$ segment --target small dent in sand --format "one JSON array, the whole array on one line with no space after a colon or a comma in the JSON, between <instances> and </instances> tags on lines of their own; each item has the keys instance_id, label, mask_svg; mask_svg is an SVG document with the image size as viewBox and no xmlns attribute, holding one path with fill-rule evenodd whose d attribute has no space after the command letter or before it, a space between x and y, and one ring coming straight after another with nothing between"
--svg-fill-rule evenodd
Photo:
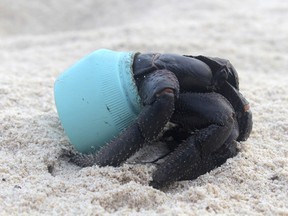
<instances>
[{"instance_id":1,"label":"small dent in sand","mask_svg":"<svg viewBox=\"0 0 288 216\"><path fill-rule=\"evenodd\" d=\"M277 175L272 175L274 176L270 177L270 180L275 181L275 180L279 180L279 176Z\"/></svg>"},{"instance_id":2,"label":"small dent in sand","mask_svg":"<svg viewBox=\"0 0 288 216\"><path fill-rule=\"evenodd\" d=\"M53 176L55 176L55 170L54 165L49 164L48 166L47 164L47 169L49 173Z\"/></svg>"}]
</instances>

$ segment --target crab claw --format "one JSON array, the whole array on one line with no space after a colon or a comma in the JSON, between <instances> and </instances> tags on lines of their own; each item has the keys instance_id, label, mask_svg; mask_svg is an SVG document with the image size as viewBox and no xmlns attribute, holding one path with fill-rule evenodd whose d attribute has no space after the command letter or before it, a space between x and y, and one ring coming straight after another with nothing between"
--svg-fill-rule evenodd
<instances>
[{"instance_id":1,"label":"crab claw","mask_svg":"<svg viewBox=\"0 0 288 216\"><path fill-rule=\"evenodd\" d=\"M242 130L240 130L240 134L237 140L240 141L246 141L250 135L250 134L252 130L252 124L253 126L252 119L252 113L249 109L248 107L248 110L246 110L249 105L245 105L244 108L244 113L243 111L242 116L238 121L239 125L241 125Z\"/></svg>"},{"instance_id":2,"label":"crab claw","mask_svg":"<svg viewBox=\"0 0 288 216\"><path fill-rule=\"evenodd\" d=\"M230 83L226 82L225 82L220 91L221 94L225 97L226 97L233 107L236 113L236 117L238 122L239 130L239 135L237 139L237 141L243 141L247 140L251 133L253 124L252 117L252 113L250 109L249 103L237 89L233 87Z\"/></svg>"},{"instance_id":3,"label":"crab claw","mask_svg":"<svg viewBox=\"0 0 288 216\"><path fill-rule=\"evenodd\" d=\"M239 81L238 74L236 70L230 62L229 60L224 59L216 57L212 57L198 56L197 58L203 61L216 71L213 77L212 83L215 82L219 87L219 89L215 91L226 97L236 111L236 117L238 122L239 128L239 135L236 141L243 141L247 140L251 133L253 124L252 119L252 113L249 106L249 103L243 96L239 91Z\"/></svg>"}]
</instances>

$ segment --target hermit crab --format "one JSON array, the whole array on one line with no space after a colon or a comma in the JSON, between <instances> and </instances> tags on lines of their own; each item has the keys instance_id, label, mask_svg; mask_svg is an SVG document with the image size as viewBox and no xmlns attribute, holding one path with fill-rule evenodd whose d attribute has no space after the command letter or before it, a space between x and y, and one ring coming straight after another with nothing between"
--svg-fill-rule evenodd
<instances>
[{"instance_id":1,"label":"hermit crab","mask_svg":"<svg viewBox=\"0 0 288 216\"><path fill-rule=\"evenodd\" d=\"M82 167L96 165L101 166L119 166L147 143L152 143L159 140L167 144L171 152L157 165L149 185L158 189L180 180L191 180L223 164L227 159L236 155L238 151L237 146L237 141L246 141L252 129L252 115L247 101L239 91L239 82L236 70L228 60L214 57L151 53L132 53L131 58L130 71L139 97L141 108L135 117L117 134L96 151L89 154L72 154L70 161ZM107 111L112 112L113 107L105 104ZM116 64L108 61L102 64ZM166 127L168 123L173 126ZM116 109L118 104L113 104Z\"/></svg>"}]
</instances>

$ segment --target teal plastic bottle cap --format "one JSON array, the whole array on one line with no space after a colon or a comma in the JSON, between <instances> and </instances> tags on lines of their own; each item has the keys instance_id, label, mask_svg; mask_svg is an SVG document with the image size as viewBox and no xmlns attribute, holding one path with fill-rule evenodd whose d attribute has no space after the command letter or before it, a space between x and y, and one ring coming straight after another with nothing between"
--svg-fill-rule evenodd
<instances>
[{"instance_id":1,"label":"teal plastic bottle cap","mask_svg":"<svg viewBox=\"0 0 288 216\"><path fill-rule=\"evenodd\" d=\"M54 89L55 101L58 114L63 127L70 141L79 152L86 153L91 153L96 151L120 133L124 129L129 126L139 113L141 109L140 99L133 75L132 66L134 57L134 53L130 52L117 52L104 49L96 51L85 57L60 75L55 82Z\"/></svg>"}]
</instances>

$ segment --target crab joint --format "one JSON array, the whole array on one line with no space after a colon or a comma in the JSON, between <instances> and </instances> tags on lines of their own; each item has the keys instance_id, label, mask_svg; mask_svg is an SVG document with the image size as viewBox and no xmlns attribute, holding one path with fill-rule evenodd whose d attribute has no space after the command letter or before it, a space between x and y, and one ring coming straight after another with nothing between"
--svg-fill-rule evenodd
<instances>
[{"instance_id":1,"label":"crab joint","mask_svg":"<svg viewBox=\"0 0 288 216\"><path fill-rule=\"evenodd\" d=\"M166 88L164 89L160 92L156 94L156 97L158 97L166 93L170 94L174 94L174 90L170 88Z\"/></svg>"}]
</instances>

